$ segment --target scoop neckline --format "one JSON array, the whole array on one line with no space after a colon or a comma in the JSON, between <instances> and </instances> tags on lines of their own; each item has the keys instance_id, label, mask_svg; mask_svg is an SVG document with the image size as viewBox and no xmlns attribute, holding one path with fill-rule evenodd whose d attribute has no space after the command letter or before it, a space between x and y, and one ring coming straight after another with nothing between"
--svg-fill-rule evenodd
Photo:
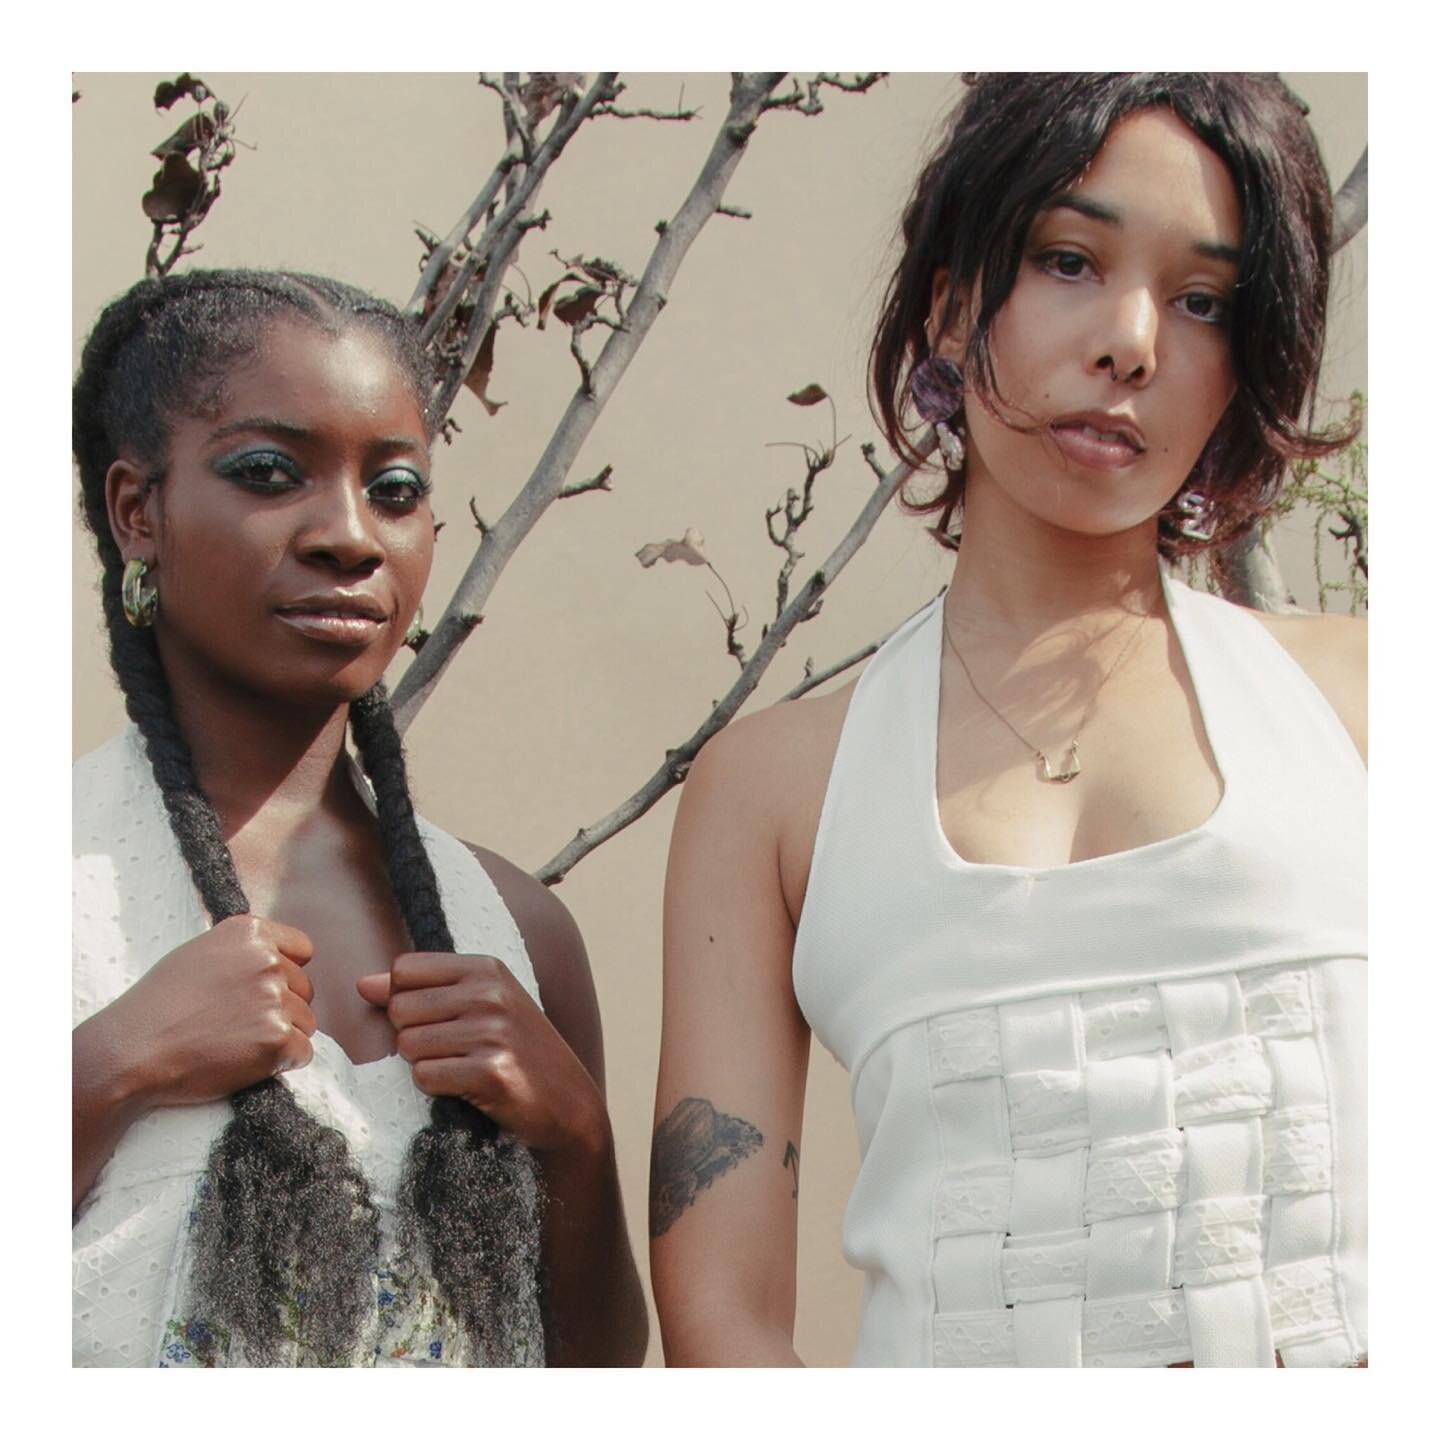
<instances>
[{"instance_id":1,"label":"scoop neckline","mask_svg":"<svg viewBox=\"0 0 1440 1440\"><path fill-rule=\"evenodd\" d=\"M1160 573L1162 596L1194 694L1202 730L1220 780L1221 794L1206 819L1187 830L1137 846L1050 866L973 861L960 854L945 832L940 816L938 790L939 680L943 654L944 604L948 586L935 601L936 611L933 703L927 704L928 812L933 841L937 843L941 860L953 871L1036 877L1102 868L1150 858L1194 843L1215 827L1232 796L1231 773L1217 744L1213 718L1175 602L1177 583L1161 566Z\"/></svg>"}]
</instances>

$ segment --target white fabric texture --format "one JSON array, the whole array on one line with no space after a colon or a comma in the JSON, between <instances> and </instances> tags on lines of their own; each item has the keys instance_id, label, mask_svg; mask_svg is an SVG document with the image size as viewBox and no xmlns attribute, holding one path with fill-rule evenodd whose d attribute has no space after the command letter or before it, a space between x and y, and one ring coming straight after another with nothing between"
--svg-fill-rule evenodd
<instances>
[{"instance_id":1,"label":"white fabric texture","mask_svg":"<svg viewBox=\"0 0 1440 1440\"><path fill-rule=\"evenodd\" d=\"M1165 592L1224 788L1217 810L1197 829L1135 849L1051 869L965 862L943 835L935 789L943 597L908 621L879 652L855 688L833 762L793 957L794 990L813 1031L850 1072L862 1163L843 1223L844 1254L866 1277L855 1365L1274 1365L1348 1365L1366 1353L1366 790L1364 765L1338 718L1305 673L1252 615L1165 577Z\"/></svg>"},{"instance_id":2,"label":"white fabric texture","mask_svg":"<svg viewBox=\"0 0 1440 1440\"><path fill-rule=\"evenodd\" d=\"M186 1311L186 1234L193 1197L214 1140L232 1115L228 1102L153 1110L125 1134L81 1206L73 1231L73 1364L90 1366L212 1366L244 1362L203 1318ZM131 727L75 764L73 775L73 1024L78 1025L120 996L163 956L209 927L209 920L184 864L137 731ZM459 1328L425 1276L400 1272L392 1255L395 1193L409 1140L428 1120L429 1099L412 1084L409 1064L398 1054L357 1066L328 1034L316 1033L311 1064L281 1077L308 1111L343 1134L372 1187L382 1224L382 1261L375 1274L376 1323L354 1358L356 1364L465 1364L468 1359ZM459 952L488 954L500 959L538 1003L538 986L518 928L484 869L462 843L421 819L420 832L436 872L445 913ZM374 803L357 765L353 766L363 796Z\"/></svg>"}]
</instances>

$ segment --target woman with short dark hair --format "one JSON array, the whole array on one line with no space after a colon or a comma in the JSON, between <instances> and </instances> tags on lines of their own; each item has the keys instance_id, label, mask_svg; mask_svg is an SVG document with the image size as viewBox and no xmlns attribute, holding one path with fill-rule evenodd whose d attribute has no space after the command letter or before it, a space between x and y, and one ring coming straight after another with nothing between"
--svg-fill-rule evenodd
<instances>
[{"instance_id":1,"label":"woman with short dark hair","mask_svg":"<svg viewBox=\"0 0 1440 1440\"><path fill-rule=\"evenodd\" d=\"M878 1365L1350 1365L1365 1359L1365 625L1342 617L1257 615L1185 587L1161 563L1219 545L1266 513L1291 458L1327 454L1351 436L1312 422L1328 286L1330 191L1302 106L1274 75L1005 75L975 78L915 187L872 355L876 407L893 446L918 463L935 445L944 471L938 494L910 496L956 556L949 590L898 629L853 685L740 720L708 745L689 775L676 824L667 885L665 1016L652 1163L652 1276L671 1363L794 1364L795 1195L808 1042L814 1032L850 1071L862 1166L844 1220L845 1257L867 1275L854 1362Z\"/></svg>"}]
</instances>

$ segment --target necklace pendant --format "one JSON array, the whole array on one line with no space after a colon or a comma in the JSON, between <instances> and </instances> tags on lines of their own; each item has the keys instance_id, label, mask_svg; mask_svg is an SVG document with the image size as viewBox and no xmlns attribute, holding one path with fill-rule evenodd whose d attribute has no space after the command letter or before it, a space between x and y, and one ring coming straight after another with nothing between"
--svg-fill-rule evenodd
<instances>
[{"instance_id":1,"label":"necklace pendant","mask_svg":"<svg viewBox=\"0 0 1440 1440\"><path fill-rule=\"evenodd\" d=\"M1078 742L1072 742L1064 753L1059 770L1054 769L1048 756L1043 752L1037 752L1037 757L1041 763L1042 772L1039 778L1045 783L1058 784L1068 783L1082 773L1078 755Z\"/></svg>"}]
</instances>

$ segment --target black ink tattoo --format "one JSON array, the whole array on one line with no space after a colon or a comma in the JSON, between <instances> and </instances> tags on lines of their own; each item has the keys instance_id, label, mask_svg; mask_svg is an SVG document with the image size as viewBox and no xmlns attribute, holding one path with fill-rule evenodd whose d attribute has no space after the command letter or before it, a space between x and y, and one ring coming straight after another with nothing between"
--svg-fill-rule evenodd
<instances>
[{"instance_id":1,"label":"black ink tattoo","mask_svg":"<svg viewBox=\"0 0 1440 1440\"><path fill-rule=\"evenodd\" d=\"M798 1199L799 1179L799 1153L793 1142L787 1141L786 1149L782 1162L782 1166L793 1170L793 1177L792 1199Z\"/></svg>"},{"instance_id":2,"label":"black ink tattoo","mask_svg":"<svg viewBox=\"0 0 1440 1440\"><path fill-rule=\"evenodd\" d=\"M653 1239L665 1233L706 1187L762 1147L765 1139L757 1127L742 1118L720 1113L707 1100L693 1097L682 1099L656 1130L652 1142L650 1185L650 1234Z\"/></svg>"}]
</instances>

